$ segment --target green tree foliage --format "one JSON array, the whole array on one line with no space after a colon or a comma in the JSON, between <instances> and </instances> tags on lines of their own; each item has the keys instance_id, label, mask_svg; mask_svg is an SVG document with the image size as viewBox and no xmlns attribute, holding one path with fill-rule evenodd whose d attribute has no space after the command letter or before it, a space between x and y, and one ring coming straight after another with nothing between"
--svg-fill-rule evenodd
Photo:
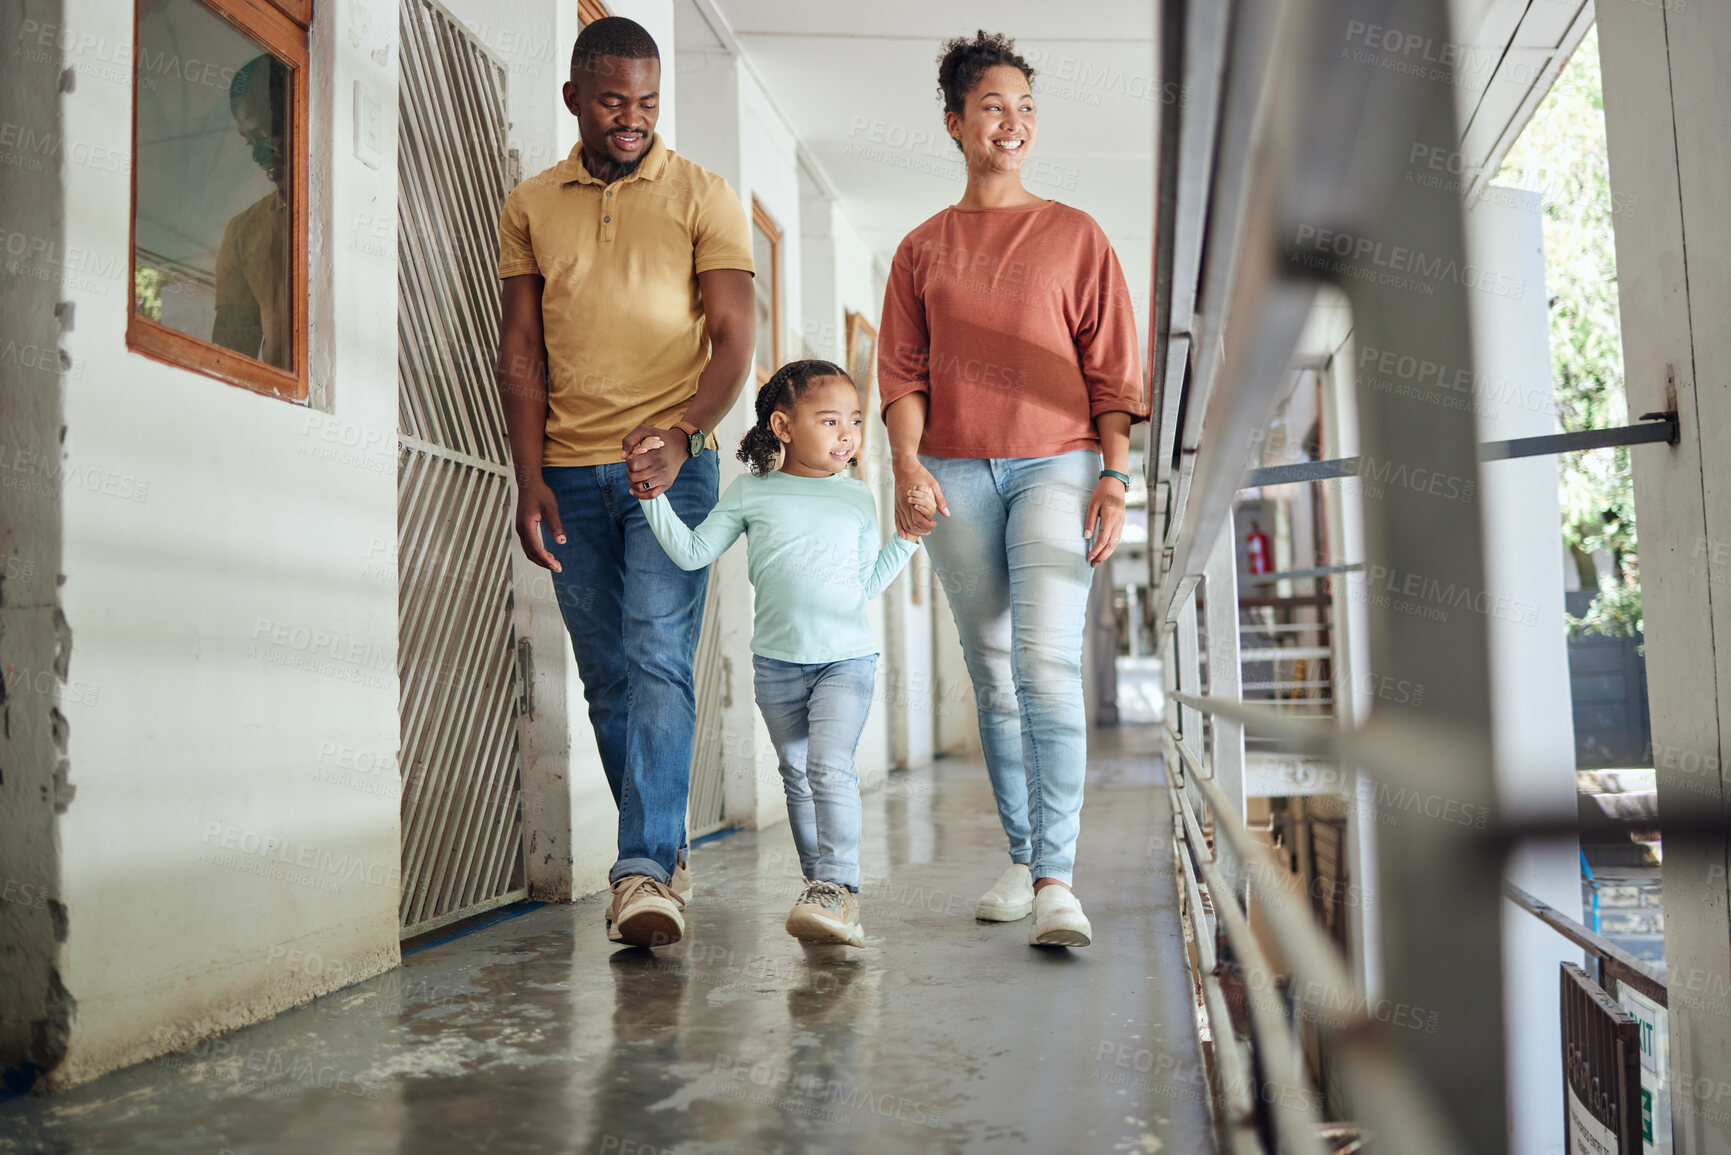
<instances>
[{"instance_id":1,"label":"green tree foliage","mask_svg":"<svg viewBox=\"0 0 1731 1155\"><path fill-rule=\"evenodd\" d=\"M1610 186L1596 26L1587 34L1503 162L1494 183L1541 192L1550 324L1550 351L1560 424L1568 432L1629 423L1620 334L1613 213L1634 211L1635 205L1614 200ZM1628 446L1562 455L1560 489L1564 539L1579 566L1584 586L1598 585L1599 595L1584 618L1570 620L1571 629L1618 634L1641 630L1641 607L1634 500ZM1591 557L1603 549L1612 557L1609 572L1599 572Z\"/></svg>"}]
</instances>

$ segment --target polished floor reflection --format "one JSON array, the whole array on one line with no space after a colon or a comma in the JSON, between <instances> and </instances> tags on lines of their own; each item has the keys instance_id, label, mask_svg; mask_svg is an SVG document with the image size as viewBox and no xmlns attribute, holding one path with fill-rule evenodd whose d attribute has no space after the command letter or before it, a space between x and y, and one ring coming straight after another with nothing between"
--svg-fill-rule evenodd
<instances>
[{"instance_id":1,"label":"polished floor reflection","mask_svg":"<svg viewBox=\"0 0 1731 1155\"><path fill-rule=\"evenodd\" d=\"M982 764L957 758L892 779L866 798L863 902L865 949L802 947L780 928L799 881L786 825L732 835L697 849L686 942L654 953L614 947L604 939L601 898L539 907L407 957L402 968L257 1025L58 1096L0 1102L0 1153L173 1152L219 1155L478 1152L622 1155L840 1152L1162 1152L1192 1155L1211 1150L1170 870L1170 814L1152 755L1151 727L1097 734L1076 881L1097 936L1087 950L1032 950L1025 926L975 923L970 902L996 878L1006 860Z\"/></svg>"}]
</instances>

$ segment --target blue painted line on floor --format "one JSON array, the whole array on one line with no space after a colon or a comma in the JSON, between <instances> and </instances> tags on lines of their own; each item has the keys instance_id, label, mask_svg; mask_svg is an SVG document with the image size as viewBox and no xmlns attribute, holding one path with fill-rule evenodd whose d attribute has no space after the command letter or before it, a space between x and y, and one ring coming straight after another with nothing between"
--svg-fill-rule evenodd
<instances>
[{"instance_id":1,"label":"blue painted line on floor","mask_svg":"<svg viewBox=\"0 0 1731 1155\"><path fill-rule=\"evenodd\" d=\"M704 835L690 841L689 846L695 848L723 839L738 832L742 828L730 827Z\"/></svg>"},{"instance_id":2,"label":"blue painted line on floor","mask_svg":"<svg viewBox=\"0 0 1731 1155\"><path fill-rule=\"evenodd\" d=\"M402 950L401 954L406 957L456 940L478 931L521 916L547 904L541 901L526 900L504 907L487 917L478 919L451 933Z\"/></svg>"}]
</instances>

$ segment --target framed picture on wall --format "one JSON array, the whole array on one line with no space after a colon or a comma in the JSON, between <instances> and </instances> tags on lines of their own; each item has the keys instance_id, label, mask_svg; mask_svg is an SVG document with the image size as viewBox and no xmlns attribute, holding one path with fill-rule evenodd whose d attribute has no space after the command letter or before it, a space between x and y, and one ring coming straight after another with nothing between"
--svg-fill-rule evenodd
<instances>
[{"instance_id":1,"label":"framed picture on wall","mask_svg":"<svg viewBox=\"0 0 1731 1155\"><path fill-rule=\"evenodd\" d=\"M858 390L861 410L865 417L858 453L859 466L857 471L858 479L869 482L870 473L869 464L872 448L868 434L876 405L875 394L875 366L878 335L876 329L860 314L848 310L846 315L847 324L845 357L846 367Z\"/></svg>"}]
</instances>

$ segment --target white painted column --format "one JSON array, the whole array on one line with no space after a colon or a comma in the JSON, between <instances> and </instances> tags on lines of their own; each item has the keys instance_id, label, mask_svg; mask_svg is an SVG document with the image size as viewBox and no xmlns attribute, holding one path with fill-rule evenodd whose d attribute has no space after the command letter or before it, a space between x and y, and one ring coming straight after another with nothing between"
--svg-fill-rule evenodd
<instances>
[{"instance_id":1,"label":"white painted column","mask_svg":"<svg viewBox=\"0 0 1731 1155\"><path fill-rule=\"evenodd\" d=\"M1724 814L1728 789L1722 704L1731 676L1731 606L1731 438L1731 327L1724 322L1731 305L1731 218L1726 211L1731 159L1725 148L1726 109L1731 106L1731 9L1722 4L1646 5L1600 4L1601 61L1612 192L1622 210L1614 220L1629 413L1676 409L1681 417L1679 445L1638 447L1631 451L1639 525L1650 710L1661 816L1686 811ZM1702 840L1664 839L1664 877L1674 1149L1678 1155L1727 1155L1731 1148L1731 913L1731 848L1721 836Z\"/></svg>"},{"instance_id":2,"label":"white painted column","mask_svg":"<svg viewBox=\"0 0 1731 1155\"><path fill-rule=\"evenodd\" d=\"M1494 750L1500 808L1510 822L1546 818L1572 821L1576 813L1572 711L1564 618L1557 456L1550 455L1486 463L1480 468L1478 500L1483 520ZM1468 254L1476 263L1518 277L1526 290L1517 296L1471 293L1476 378L1492 386L1478 401L1478 436L1482 442L1557 433L1551 386L1540 194L1499 189L1495 198L1480 202L1465 215ZM1504 1002L1511 1155L1551 1155L1564 1150L1558 986L1560 962L1580 962L1580 951L1529 914L1506 902L1503 907ZM1523 845L1506 861L1506 878L1569 916L1579 917L1581 896L1578 841L1570 839Z\"/></svg>"}]
</instances>

